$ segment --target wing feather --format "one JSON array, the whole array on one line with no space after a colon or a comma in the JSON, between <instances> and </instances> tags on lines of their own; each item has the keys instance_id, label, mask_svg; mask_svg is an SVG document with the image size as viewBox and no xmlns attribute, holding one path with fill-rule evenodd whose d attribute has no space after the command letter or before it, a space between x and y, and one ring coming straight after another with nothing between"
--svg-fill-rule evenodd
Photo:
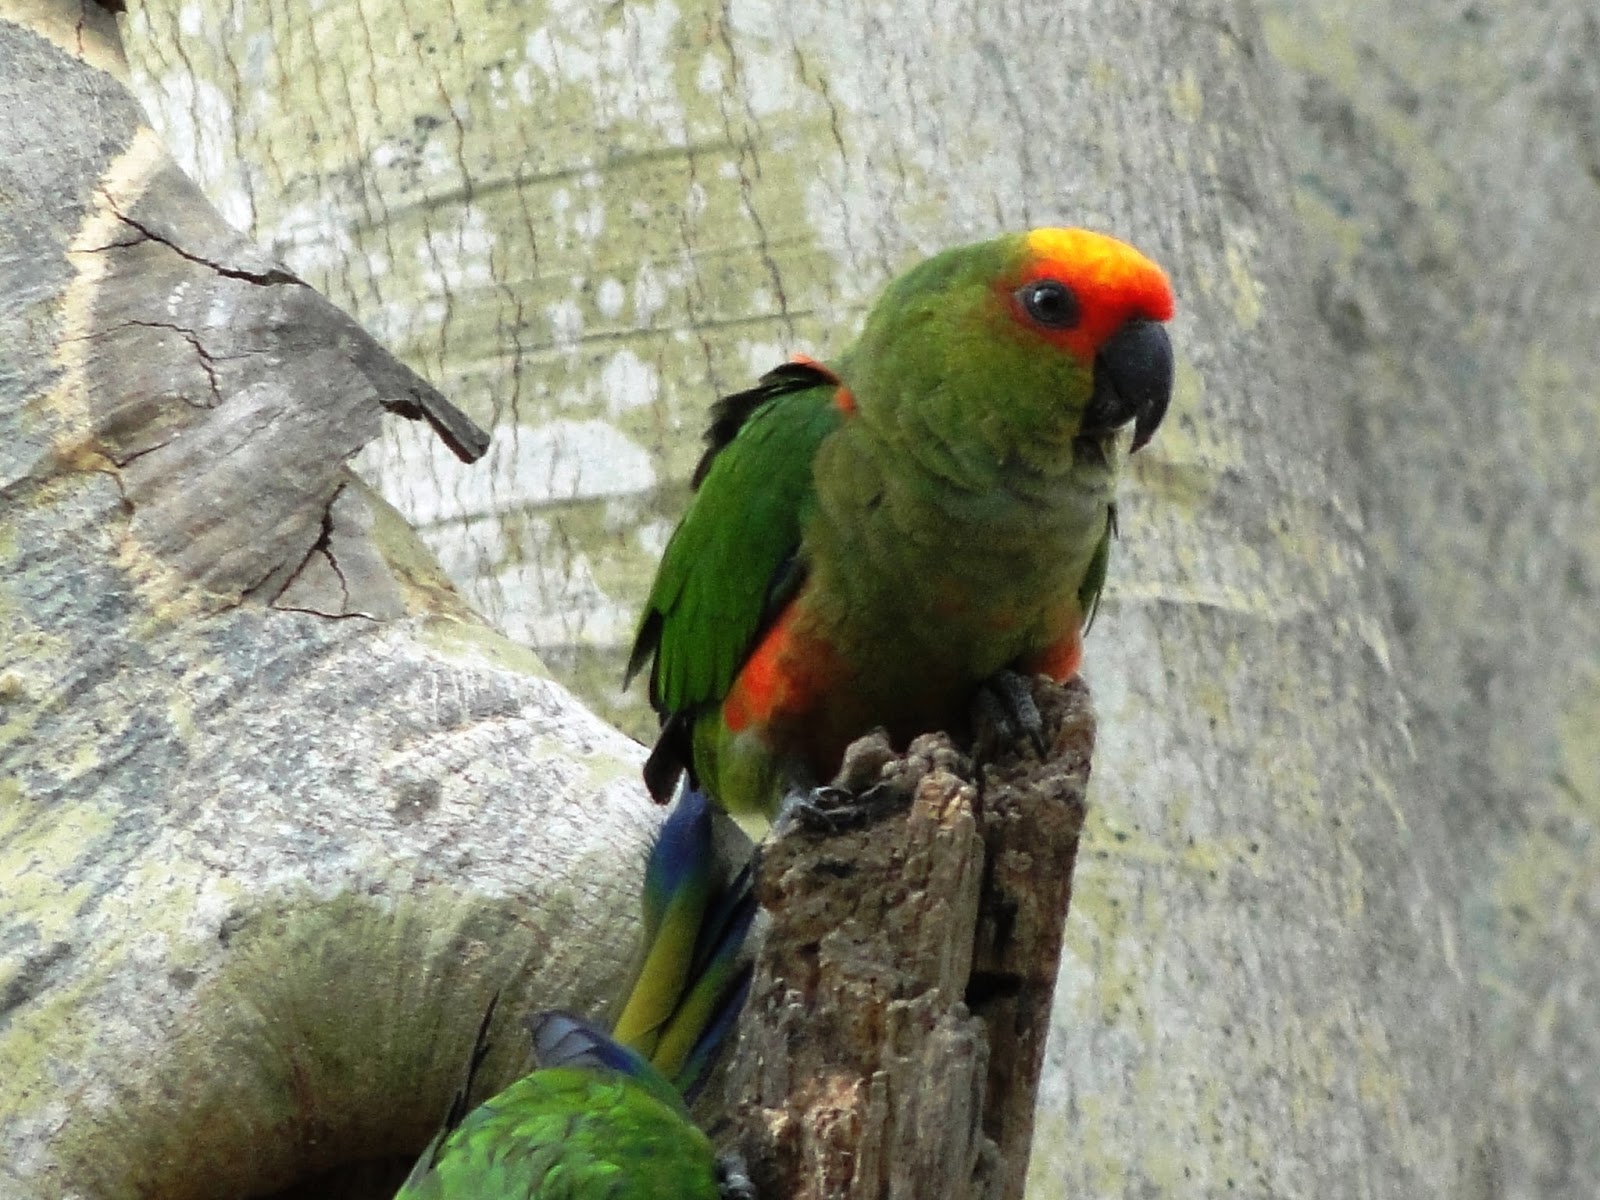
<instances>
[{"instance_id":1,"label":"wing feather","mask_svg":"<svg viewBox=\"0 0 1600 1200\"><path fill-rule=\"evenodd\" d=\"M668 544L641 621L626 675L629 680L651 662L651 702L663 718L723 699L754 643L804 575L799 553L802 524L815 496L811 473L818 446L845 418L833 400L839 381L817 364L794 362L768 374L757 388L724 399L714 407L706 454L696 472L696 495Z\"/></svg>"}]
</instances>

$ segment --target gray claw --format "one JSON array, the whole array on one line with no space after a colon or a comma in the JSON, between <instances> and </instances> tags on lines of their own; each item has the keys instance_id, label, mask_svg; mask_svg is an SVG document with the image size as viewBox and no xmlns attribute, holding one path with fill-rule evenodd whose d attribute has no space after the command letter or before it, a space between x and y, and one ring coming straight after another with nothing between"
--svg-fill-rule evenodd
<instances>
[{"instance_id":1,"label":"gray claw","mask_svg":"<svg viewBox=\"0 0 1600 1200\"><path fill-rule=\"evenodd\" d=\"M748 1174L748 1167L740 1154L729 1152L718 1157L716 1167L719 1200L758 1200L758 1194Z\"/></svg>"},{"instance_id":2,"label":"gray claw","mask_svg":"<svg viewBox=\"0 0 1600 1200\"><path fill-rule=\"evenodd\" d=\"M1028 678L1007 668L998 672L978 688L974 701L974 757L980 764L993 761L1005 745L1023 736L1027 737L1039 758L1045 758L1048 750L1044 735L1043 720L1032 694L1032 687Z\"/></svg>"},{"instance_id":3,"label":"gray claw","mask_svg":"<svg viewBox=\"0 0 1600 1200\"><path fill-rule=\"evenodd\" d=\"M810 790L791 792L785 797L774 825L775 833L785 834L793 827L811 833L832 835L871 824L904 805L904 799L881 782L858 794L840 787L824 786Z\"/></svg>"}]
</instances>

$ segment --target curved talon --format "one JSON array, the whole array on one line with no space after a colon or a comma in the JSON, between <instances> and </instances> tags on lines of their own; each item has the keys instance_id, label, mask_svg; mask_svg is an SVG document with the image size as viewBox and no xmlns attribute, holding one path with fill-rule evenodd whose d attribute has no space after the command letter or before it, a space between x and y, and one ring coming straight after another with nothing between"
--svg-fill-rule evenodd
<instances>
[{"instance_id":1,"label":"curved talon","mask_svg":"<svg viewBox=\"0 0 1600 1200\"><path fill-rule=\"evenodd\" d=\"M718 1157L716 1167L719 1200L758 1200L758 1194L748 1174L748 1168L742 1156L734 1152L729 1152Z\"/></svg>"},{"instance_id":2,"label":"curved talon","mask_svg":"<svg viewBox=\"0 0 1600 1200\"><path fill-rule=\"evenodd\" d=\"M872 824L905 805L908 798L901 796L885 784L879 783L858 794L837 786L821 786L808 791L792 791L785 797L773 826L775 835L783 836L795 827L816 834L831 835Z\"/></svg>"},{"instance_id":3,"label":"curved talon","mask_svg":"<svg viewBox=\"0 0 1600 1200\"><path fill-rule=\"evenodd\" d=\"M1041 761L1048 753L1042 717L1033 697L1030 679L1018 672L1007 669L998 672L979 687L973 701L974 757L978 764L992 763L1006 745L1026 736Z\"/></svg>"}]
</instances>

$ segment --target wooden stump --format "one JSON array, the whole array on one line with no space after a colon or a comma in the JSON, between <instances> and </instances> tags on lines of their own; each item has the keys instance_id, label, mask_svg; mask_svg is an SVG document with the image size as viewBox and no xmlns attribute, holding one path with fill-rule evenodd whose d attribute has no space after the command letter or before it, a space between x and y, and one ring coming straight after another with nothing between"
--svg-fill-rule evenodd
<instances>
[{"instance_id":1,"label":"wooden stump","mask_svg":"<svg viewBox=\"0 0 1600 1200\"><path fill-rule=\"evenodd\" d=\"M855 743L841 775L852 791L880 782L906 800L906 808L866 826L831 835L792 831L767 846L758 889L770 918L728 1085L737 1141L763 1200L865 1200L890 1197L1007 1200L1022 1196L1037 1087L1068 904L1094 734L1087 689L1080 681L1061 687L1039 680L1034 691L1046 724L1048 754L1043 762L1024 747L1012 747L980 775L944 734L919 737L903 757L893 757L880 735Z\"/></svg>"}]
</instances>

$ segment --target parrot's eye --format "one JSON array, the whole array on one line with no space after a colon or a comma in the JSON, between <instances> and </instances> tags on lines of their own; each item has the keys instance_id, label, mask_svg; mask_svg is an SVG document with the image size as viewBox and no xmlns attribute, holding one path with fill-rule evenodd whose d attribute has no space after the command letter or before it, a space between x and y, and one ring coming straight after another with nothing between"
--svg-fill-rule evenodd
<instances>
[{"instance_id":1,"label":"parrot's eye","mask_svg":"<svg viewBox=\"0 0 1600 1200\"><path fill-rule=\"evenodd\" d=\"M1070 329L1079 324L1080 310L1076 295L1068 286L1058 281L1046 279L1026 284L1015 293L1024 310L1037 323L1048 328L1061 330Z\"/></svg>"}]
</instances>

